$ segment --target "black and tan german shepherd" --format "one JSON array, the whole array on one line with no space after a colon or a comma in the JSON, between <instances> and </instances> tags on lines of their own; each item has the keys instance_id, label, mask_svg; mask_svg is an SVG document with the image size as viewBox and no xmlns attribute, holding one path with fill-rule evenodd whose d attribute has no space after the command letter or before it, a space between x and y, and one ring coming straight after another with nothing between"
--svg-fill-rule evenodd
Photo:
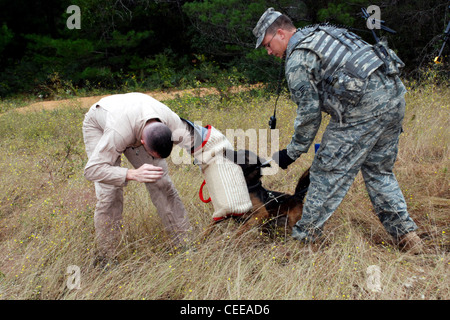
<instances>
[{"instance_id":1,"label":"black and tan german shepherd","mask_svg":"<svg viewBox=\"0 0 450 320\"><path fill-rule=\"evenodd\" d=\"M242 223L237 232L237 235L241 235L254 227L259 227L273 235L275 230L284 230L284 234L290 234L293 226L301 218L303 206L303 201L309 186L309 168L303 173L298 182L293 195L269 190L265 189L262 185L261 180L262 176L261 169L270 166L270 161L265 161L249 150L241 150L237 151L231 150L226 150L225 155L228 159L241 166L243 171L250 196L253 206L250 211L241 216L233 218ZM206 236L210 234L214 228L215 221L209 227L204 234Z\"/></svg>"}]
</instances>

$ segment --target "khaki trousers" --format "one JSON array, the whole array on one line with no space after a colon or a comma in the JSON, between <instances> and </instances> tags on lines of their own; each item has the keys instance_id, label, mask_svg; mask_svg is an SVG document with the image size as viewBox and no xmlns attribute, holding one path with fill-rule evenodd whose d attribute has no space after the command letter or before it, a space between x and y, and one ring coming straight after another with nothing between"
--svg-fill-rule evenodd
<instances>
[{"instance_id":1,"label":"khaki trousers","mask_svg":"<svg viewBox=\"0 0 450 320\"><path fill-rule=\"evenodd\" d=\"M172 245L179 246L183 245L187 239L187 234L190 227L185 208L168 174L168 168L165 160L151 157L142 146L135 148L126 148L124 154L132 165L137 168L146 163L163 168L164 172L163 176L157 182L151 183L145 183L146 188L161 220L165 229L171 237ZM96 236L96 240L100 256L108 257L112 258L116 256L121 237L122 216L123 208L123 187L95 182L95 189L97 200L94 217L94 223ZM87 156L90 157L98 142L102 136L106 120L107 111L99 107L93 108L86 114L83 126L83 134ZM120 167L121 160L119 157L114 165Z\"/></svg>"}]
</instances>

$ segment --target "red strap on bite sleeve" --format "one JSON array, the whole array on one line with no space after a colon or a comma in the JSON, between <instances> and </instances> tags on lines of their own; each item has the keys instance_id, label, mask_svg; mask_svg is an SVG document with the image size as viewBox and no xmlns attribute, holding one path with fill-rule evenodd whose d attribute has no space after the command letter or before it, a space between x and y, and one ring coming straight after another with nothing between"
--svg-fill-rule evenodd
<instances>
[{"instance_id":1,"label":"red strap on bite sleeve","mask_svg":"<svg viewBox=\"0 0 450 320\"><path fill-rule=\"evenodd\" d=\"M210 196L209 199L205 200L203 196L203 187L205 186L206 182L205 180L204 180L200 188L199 193L199 197L201 201L205 203L209 203L211 200Z\"/></svg>"}]
</instances>

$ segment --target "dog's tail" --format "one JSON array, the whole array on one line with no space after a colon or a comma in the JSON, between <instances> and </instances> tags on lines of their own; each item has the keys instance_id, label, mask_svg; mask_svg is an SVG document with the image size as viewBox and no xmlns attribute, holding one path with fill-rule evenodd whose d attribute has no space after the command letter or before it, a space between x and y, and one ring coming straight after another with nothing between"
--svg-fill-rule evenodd
<instances>
[{"instance_id":1,"label":"dog's tail","mask_svg":"<svg viewBox=\"0 0 450 320\"><path fill-rule=\"evenodd\" d=\"M310 183L309 172L310 169L308 168L302 175L299 179L298 183L295 190L295 195L299 196L303 199L305 196L308 189Z\"/></svg>"}]
</instances>

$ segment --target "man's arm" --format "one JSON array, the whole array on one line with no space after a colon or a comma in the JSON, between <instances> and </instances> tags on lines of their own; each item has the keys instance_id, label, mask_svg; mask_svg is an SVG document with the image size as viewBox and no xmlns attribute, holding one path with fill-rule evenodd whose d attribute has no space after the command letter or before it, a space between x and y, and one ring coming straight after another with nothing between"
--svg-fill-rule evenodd
<instances>
[{"instance_id":1,"label":"man's arm","mask_svg":"<svg viewBox=\"0 0 450 320\"><path fill-rule=\"evenodd\" d=\"M124 186L126 182L132 180L140 182L154 182L163 176L163 169L146 163L137 169L131 169L120 167L118 164L123 151L125 144L118 134L112 130L105 131L103 136L98 143L95 149L91 155L85 167L84 174L87 180L119 186Z\"/></svg>"},{"instance_id":2,"label":"man's arm","mask_svg":"<svg viewBox=\"0 0 450 320\"><path fill-rule=\"evenodd\" d=\"M94 150L90 156L84 170L84 175L86 179L90 181L109 184L117 186L124 186L126 182L127 169L119 166L121 154L114 145L114 139L112 131L106 132L104 134L97 144Z\"/></svg>"},{"instance_id":3,"label":"man's arm","mask_svg":"<svg viewBox=\"0 0 450 320\"><path fill-rule=\"evenodd\" d=\"M294 122L294 133L291 141L287 147L287 153L289 157L295 160L303 153L307 152L315 137L319 128L321 121L321 115L319 95L316 84L321 80L320 71L320 58L315 54L306 50L295 50L290 56L286 66L286 77L291 94L291 98L297 105L297 115Z\"/></svg>"},{"instance_id":4,"label":"man's arm","mask_svg":"<svg viewBox=\"0 0 450 320\"><path fill-rule=\"evenodd\" d=\"M148 183L155 182L162 177L163 173L163 169L161 167L157 167L150 164L145 164L143 165L137 169L128 169L126 176L127 181L131 180Z\"/></svg>"}]
</instances>

